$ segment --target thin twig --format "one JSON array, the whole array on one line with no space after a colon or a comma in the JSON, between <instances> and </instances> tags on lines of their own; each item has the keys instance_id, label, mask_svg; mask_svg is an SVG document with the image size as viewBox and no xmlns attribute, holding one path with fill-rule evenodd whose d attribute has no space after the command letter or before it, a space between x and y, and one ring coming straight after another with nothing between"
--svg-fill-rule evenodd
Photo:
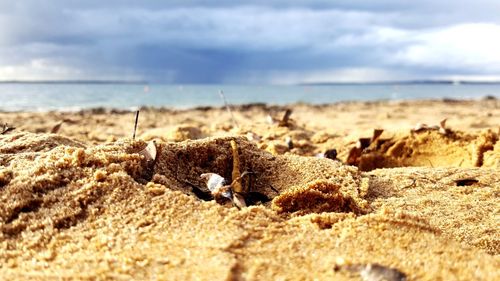
<instances>
[{"instance_id":1,"label":"thin twig","mask_svg":"<svg viewBox=\"0 0 500 281\"><path fill-rule=\"evenodd\" d=\"M237 128L239 127L238 124L235 119L228 103L222 90L221 91L220 89L219 94L225 105L226 109L230 115L233 123L233 126Z\"/></svg>"},{"instance_id":2,"label":"thin twig","mask_svg":"<svg viewBox=\"0 0 500 281\"><path fill-rule=\"evenodd\" d=\"M138 122L139 114L139 110L137 110L136 113L135 122L133 134L133 140L135 140L136 133Z\"/></svg>"}]
</instances>

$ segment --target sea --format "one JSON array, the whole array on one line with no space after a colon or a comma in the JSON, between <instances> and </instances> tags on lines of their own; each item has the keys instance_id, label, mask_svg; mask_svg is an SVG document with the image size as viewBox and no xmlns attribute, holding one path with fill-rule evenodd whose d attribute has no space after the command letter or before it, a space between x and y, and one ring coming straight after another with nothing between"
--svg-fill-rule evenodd
<instances>
[{"instance_id":1,"label":"sea","mask_svg":"<svg viewBox=\"0 0 500 281\"><path fill-rule=\"evenodd\" d=\"M132 110L145 106L182 109L205 106L224 106L220 91L229 104L235 104L264 103L276 105L296 103L325 104L346 101L363 101L386 100L390 101L424 99L479 99L487 97L500 98L500 84L492 84L425 83L399 84L395 83L373 84L336 84L302 85L231 85L224 84L194 85L107 83L0 83L0 111L77 111L83 109L103 107L119 109Z\"/></svg>"}]
</instances>

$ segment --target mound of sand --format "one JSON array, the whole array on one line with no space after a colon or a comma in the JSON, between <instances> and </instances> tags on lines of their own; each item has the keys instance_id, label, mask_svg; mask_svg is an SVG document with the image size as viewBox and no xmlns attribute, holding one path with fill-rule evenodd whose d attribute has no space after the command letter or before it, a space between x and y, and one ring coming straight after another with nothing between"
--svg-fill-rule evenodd
<instances>
[{"instance_id":1,"label":"mound of sand","mask_svg":"<svg viewBox=\"0 0 500 281\"><path fill-rule=\"evenodd\" d=\"M159 280L276 280L375 280L383 276L393 280L455 280L499 280L498 194L500 186L498 133L492 128L442 135L434 131L412 133L406 129L396 133L384 132L380 141L363 150L357 167L342 164L359 137L368 136L371 130L342 137L326 129L319 131L294 119L289 127L263 123L244 124L238 129L223 126L224 122L213 124L203 123L192 113L186 124L200 123L198 130L204 135L191 135L189 125L176 127L171 131L156 130L156 159L151 165L140 152L148 144L141 140L119 139L121 134L105 135L115 129L110 125L101 134L91 130L84 134L98 137L82 138L82 131L71 134L74 138L61 135L16 130L0 137L0 271L0 276L9 280L96 279ZM268 197L271 201L239 210L229 202L218 203L200 198L194 187L205 188L199 174L210 172L231 178L233 163L230 140L237 141L241 171L253 171L253 175L244 179L243 184ZM309 156L335 146L339 152L339 160ZM263 108L242 107L235 115L254 114ZM283 145L286 151L269 153L273 143ZM175 142L162 141L162 136L179 135ZM123 118L123 113L113 113L106 118ZM216 113L203 109L203 118ZM64 117L78 123L77 115ZM33 117L21 112L16 118ZM286 137L292 138L293 146L288 145Z\"/></svg>"}]
</instances>

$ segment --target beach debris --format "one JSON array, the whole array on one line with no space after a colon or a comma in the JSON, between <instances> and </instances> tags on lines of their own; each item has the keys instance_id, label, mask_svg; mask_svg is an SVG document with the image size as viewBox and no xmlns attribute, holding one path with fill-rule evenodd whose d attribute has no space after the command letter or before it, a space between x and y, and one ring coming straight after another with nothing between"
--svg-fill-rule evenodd
<instances>
[{"instance_id":1,"label":"beach debris","mask_svg":"<svg viewBox=\"0 0 500 281\"><path fill-rule=\"evenodd\" d=\"M346 265L341 263L334 266L334 271L345 270L352 273L359 274L363 281L406 281L407 279L406 274L394 268L384 266L376 263L362 264L354 264Z\"/></svg>"},{"instance_id":2,"label":"beach debris","mask_svg":"<svg viewBox=\"0 0 500 281\"><path fill-rule=\"evenodd\" d=\"M335 149L329 149L324 153L324 157L332 160L337 160L337 150Z\"/></svg>"},{"instance_id":3,"label":"beach debris","mask_svg":"<svg viewBox=\"0 0 500 281\"><path fill-rule=\"evenodd\" d=\"M374 130L371 140L370 139L370 144L375 142L375 141L379 139L379 138L383 132L385 130L381 129L374 129Z\"/></svg>"},{"instance_id":4,"label":"beach debris","mask_svg":"<svg viewBox=\"0 0 500 281\"><path fill-rule=\"evenodd\" d=\"M269 114L266 116L266 120L269 125L273 125L275 123L275 119Z\"/></svg>"},{"instance_id":5,"label":"beach debris","mask_svg":"<svg viewBox=\"0 0 500 281\"><path fill-rule=\"evenodd\" d=\"M248 141L252 141L257 142L261 141L261 137L255 133L251 132L247 132L246 137Z\"/></svg>"},{"instance_id":6,"label":"beach debris","mask_svg":"<svg viewBox=\"0 0 500 281\"><path fill-rule=\"evenodd\" d=\"M214 199L214 198L210 191L207 192L203 190L194 184L186 180L183 181L190 186L191 186L192 190L192 191L195 195L197 197L202 200L206 201L210 201Z\"/></svg>"},{"instance_id":7,"label":"beach debris","mask_svg":"<svg viewBox=\"0 0 500 281\"><path fill-rule=\"evenodd\" d=\"M426 131L433 130L437 130L440 134L445 135L449 134L451 131L451 130L446 128L447 117L446 119L441 120L439 125L436 125L430 126L424 123L417 123L415 127L411 130L412 133L416 133Z\"/></svg>"},{"instance_id":8,"label":"beach debris","mask_svg":"<svg viewBox=\"0 0 500 281\"><path fill-rule=\"evenodd\" d=\"M232 120L234 129L239 127L237 122L236 121L228 103L225 96L223 91L221 90L220 89L219 94L220 96L223 101L226 108L226 109L230 115L230 116Z\"/></svg>"},{"instance_id":9,"label":"beach debris","mask_svg":"<svg viewBox=\"0 0 500 281\"><path fill-rule=\"evenodd\" d=\"M200 179L201 178L206 181L207 188L209 189L213 197L218 202L220 197L224 197L228 199L232 200L233 196L232 194L232 190L229 185L226 184L226 180L221 176L215 173L205 173L200 175Z\"/></svg>"},{"instance_id":10,"label":"beach debris","mask_svg":"<svg viewBox=\"0 0 500 281\"><path fill-rule=\"evenodd\" d=\"M155 140L148 142L147 146L145 148L138 152L139 154L143 156L143 166L145 167L145 171L143 175L143 178L148 181L152 179L154 172L154 166L156 162L157 156L157 148Z\"/></svg>"},{"instance_id":11,"label":"beach debris","mask_svg":"<svg viewBox=\"0 0 500 281\"><path fill-rule=\"evenodd\" d=\"M292 113L292 110L287 108L282 118L278 123L279 126L285 127L289 126L289 120Z\"/></svg>"},{"instance_id":12,"label":"beach debris","mask_svg":"<svg viewBox=\"0 0 500 281\"><path fill-rule=\"evenodd\" d=\"M239 167L239 153L237 144L235 140L230 141L233 160L233 165L232 174L233 184L232 182L233 190L237 193L242 193L248 191L243 189L241 182L241 175Z\"/></svg>"},{"instance_id":13,"label":"beach debris","mask_svg":"<svg viewBox=\"0 0 500 281\"><path fill-rule=\"evenodd\" d=\"M337 150L335 149L329 149L324 152L325 153L320 153L316 154L316 157L321 158L327 158L333 160L338 160L337 157Z\"/></svg>"},{"instance_id":14,"label":"beach debris","mask_svg":"<svg viewBox=\"0 0 500 281\"><path fill-rule=\"evenodd\" d=\"M154 161L156 160L157 152L156 146L156 142L154 140L149 142L148 143L148 144L143 150L139 151L139 154L143 155L146 161Z\"/></svg>"},{"instance_id":15,"label":"beach debris","mask_svg":"<svg viewBox=\"0 0 500 281\"><path fill-rule=\"evenodd\" d=\"M357 165L359 161L359 159L362 155L364 151L368 149L368 148L377 144L380 142L384 142L386 140L380 140L380 137L384 130L380 129L374 129L373 134L371 138L359 138L357 143L355 147L351 148L349 152L348 157L346 163L349 165Z\"/></svg>"},{"instance_id":16,"label":"beach debris","mask_svg":"<svg viewBox=\"0 0 500 281\"><path fill-rule=\"evenodd\" d=\"M9 127L7 123L4 123L2 126L2 127L0 135L3 135L8 133L9 132L14 130L16 128L14 127Z\"/></svg>"},{"instance_id":17,"label":"beach debris","mask_svg":"<svg viewBox=\"0 0 500 281\"><path fill-rule=\"evenodd\" d=\"M289 150L293 149L294 148L294 144L291 138L292 137L287 136L285 139L285 142Z\"/></svg>"},{"instance_id":18,"label":"beach debris","mask_svg":"<svg viewBox=\"0 0 500 281\"><path fill-rule=\"evenodd\" d=\"M138 123L139 113L140 111L138 110L136 111L135 120L133 134L133 135L132 139L135 140L136 132Z\"/></svg>"},{"instance_id":19,"label":"beach debris","mask_svg":"<svg viewBox=\"0 0 500 281\"><path fill-rule=\"evenodd\" d=\"M221 176L215 173L206 173L199 175L206 183L209 192L206 192L199 188L195 185L187 181L184 181L191 186L196 196L201 199L207 201L214 199L219 203L223 202L224 198L228 199L239 209L250 205L254 205L260 202L267 202L271 200L265 195L259 192L237 192L238 184L244 177L253 174L253 172L245 171L239 177L232 181L232 183L228 185L226 180Z\"/></svg>"},{"instance_id":20,"label":"beach debris","mask_svg":"<svg viewBox=\"0 0 500 281\"><path fill-rule=\"evenodd\" d=\"M242 179L255 173L248 171L240 172L239 164L240 166L238 147L236 141L232 140L230 141L233 160L233 164L231 176L232 176L232 181L229 185L225 178L215 173L204 173L200 175L200 178L205 181L207 187L209 192L204 191L195 185L187 181L184 181L192 187L193 191L197 197L203 200L207 200L215 199L218 203L222 203L223 198L229 199L238 209L261 202L265 203L271 200L266 195L259 192L254 192L250 190L250 181L245 187L242 183Z\"/></svg>"},{"instance_id":21,"label":"beach debris","mask_svg":"<svg viewBox=\"0 0 500 281\"><path fill-rule=\"evenodd\" d=\"M62 125L65 121L66 120L63 120L59 122L51 129L50 133L55 134L57 134L60 129Z\"/></svg>"},{"instance_id":22,"label":"beach debris","mask_svg":"<svg viewBox=\"0 0 500 281\"><path fill-rule=\"evenodd\" d=\"M271 125L278 124L278 126L283 127L289 127L291 124L290 120L291 121L290 117L293 111L290 109L286 109L281 119L276 118L272 117L269 113L266 117L267 122Z\"/></svg>"},{"instance_id":23,"label":"beach debris","mask_svg":"<svg viewBox=\"0 0 500 281\"><path fill-rule=\"evenodd\" d=\"M479 182L477 179L471 178L463 178L465 179L461 179L455 180L456 185L459 186L470 186L475 184Z\"/></svg>"}]
</instances>

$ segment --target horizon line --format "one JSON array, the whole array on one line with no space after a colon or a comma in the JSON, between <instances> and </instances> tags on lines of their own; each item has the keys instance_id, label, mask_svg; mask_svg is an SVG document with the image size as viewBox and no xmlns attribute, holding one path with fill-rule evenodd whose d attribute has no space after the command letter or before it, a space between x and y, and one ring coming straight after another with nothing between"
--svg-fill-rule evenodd
<instances>
[{"instance_id":1,"label":"horizon line","mask_svg":"<svg viewBox=\"0 0 500 281\"><path fill-rule=\"evenodd\" d=\"M363 81L334 81L330 82L326 81L322 82L302 82L286 84L278 83L203 83L193 82L189 83L163 82L153 82L145 80L104 80L88 79L90 80L82 79L71 79L67 80L0 80L0 84L135 84L140 85L159 84L182 85L207 85L214 84L212 85L221 84L260 85L264 84L268 85L299 86L317 86L340 85L398 85L421 84L500 84L500 80L453 79L420 79L398 80Z\"/></svg>"}]
</instances>

